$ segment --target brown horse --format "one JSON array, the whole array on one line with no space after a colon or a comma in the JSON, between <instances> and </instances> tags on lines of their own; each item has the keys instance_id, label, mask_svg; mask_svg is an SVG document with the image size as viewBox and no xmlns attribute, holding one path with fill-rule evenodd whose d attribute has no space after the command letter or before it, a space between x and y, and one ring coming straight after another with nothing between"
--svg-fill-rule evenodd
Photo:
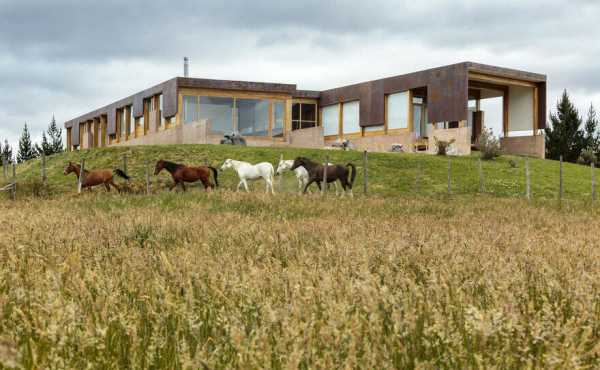
<instances>
[{"instance_id":1,"label":"brown horse","mask_svg":"<svg viewBox=\"0 0 600 370\"><path fill-rule=\"evenodd\" d=\"M108 192L110 190L110 186L112 186L120 192L120 188L113 182L113 173L118 176L128 181L130 178L124 171L117 169L111 172L110 170L99 170L89 171L84 169L84 176L82 184L82 188L89 188L90 192L92 187L103 184ZM71 173L75 173L79 179L81 171L80 165L69 162L67 166L64 169L64 175L68 175Z\"/></svg>"},{"instance_id":2,"label":"brown horse","mask_svg":"<svg viewBox=\"0 0 600 370\"><path fill-rule=\"evenodd\" d=\"M345 192L349 190L351 198L353 196L352 187L356 177L356 168L352 163L348 163L346 166L340 165L327 165L327 182L328 184L339 180ZM323 165L310 160L304 157L297 157L292 165L291 170L295 170L297 168L302 166L307 170L309 178L304 188L304 193L306 193L309 186L315 181L321 189L324 175L324 167ZM346 168L350 167L351 171Z\"/></svg>"},{"instance_id":3,"label":"brown horse","mask_svg":"<svg viewBox=\"0 0 600 370\"><path fill-rule=\"evenodd\" d=\"M211 166L191 167L163 160L160 160L156 163L154 175L158 175L164 168L166 170L171 174L174 184L170 186L169 190L173 190L180 183L184 191L186 191L185 182L192 183L200 180L206 190L218 187L218 176L217 169ZM210 171L212 171L215 183L214 186L210 181Z\"/></svg>"}]
</instances>

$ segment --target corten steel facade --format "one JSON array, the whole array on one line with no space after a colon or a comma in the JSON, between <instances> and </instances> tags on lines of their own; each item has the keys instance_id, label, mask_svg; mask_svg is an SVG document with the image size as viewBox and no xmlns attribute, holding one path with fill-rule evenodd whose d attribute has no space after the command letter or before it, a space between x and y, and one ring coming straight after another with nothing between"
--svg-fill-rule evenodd
<instances>
[{"instance_id":1,"label":"corten steel facade","mask_svg":"<svg viewBox=\"0 0 600 370\"><path fill-rule=\"evenodd\" d=\"M474 141L485 126L485 116L479 101L489 98L502 98L503 145L509 153L544 156L543 138L537 133L546 126L546 76L533 73L468 62L321 91L297 90L296 85L286 84L231 81L178 77L64 123L68 134L67 144L70 150L116 145L128 145L182 143L217 143L224 133L235 130L245 136L249 145L319 147L347 138L359 148L382 151L389 150L393 144L402 144L406 150L433 150L435 139L455 139L456 154L469 154Z\"/></svg>"}]
</instances>

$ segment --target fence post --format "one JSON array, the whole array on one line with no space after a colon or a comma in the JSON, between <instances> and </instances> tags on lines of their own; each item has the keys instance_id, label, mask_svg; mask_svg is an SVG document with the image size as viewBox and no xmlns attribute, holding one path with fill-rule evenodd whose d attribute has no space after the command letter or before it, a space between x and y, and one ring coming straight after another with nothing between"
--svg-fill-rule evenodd
<instances>
[{"instance_id":1,"label":"fence post","mask_svg":"<svg viewBox=\"0 0 600 370\"><path fill-rule=\"evenodd\" d=\"M78 190L77 188L78 193L81 193L85 175L85 159L82 159L80 167L80 174L78 178Z\"/></svg>"},{"instance_id":2,"label":"fence post","mask_svg":"<svg viewBox=\"0 0 600 370\"><path fill-rule=\"evenodd\" d=\"M479 191L480 193L484 193L485 192L484 175L482 166L482 162L481 158L482 157L478 158L478 162L479 182Z\"/></svg>"},{"instance_id":3,"label":"fence post","mask_svg":"<svg viewBox=\"0 0 600 370\"><path fill-rule=\"evenodd\" d=\"M43 188L46 189L47 185L46 166L46 157L44 152L42 150L41 157L41 177Z\"/></svg>"},{"instance_id":4,"label":"fence post","mask_svg":"<svg viewBox=\"0 0 600 370\"><path fill-rule=\"evenodd\" d=\"M420 161L417 161L416 175L415 180L415 190L414 190L416 194L420 193L420 189L421 173L422 170Z\"/></svg>"},{"instance_id":5,"label":"fence post","mask_svg":"<svg viewBox=\"0 0 600 370\"><path fill-rule=\"evenodd\" d=\"M281 192L282 186L283 177L280 173L280 175L276 177L278 177L277 182L278 180L278 187L280 190ZM275 170L276 172L279 167L279 163L280 163L284 160L284 156L281 152L279 162L277 166L278 166L276 170Z\"/></svg>"},{"instance_id":6,"label":"fence post","mask_svg":"<svg viewBox=\"0 0 600 370\"><path fill-rule=\"evenodd\" d=\"M563 194L564 190L563 173L563 157L561 154L560 158L559 179L559 201L562 202Z\"/></svg>"},{"instance_id":7,"label":"fence post","mask_svg":"<svg viewBox=\"0 0 600 370\"><path fill-rule=\"evenodd\" d=\"M16 199L17 190L16 173L16 161L13 161L12 166L12 179L11 194L11 198L14 202Z\"/></svg>"},{"instance_id":8,"label":"fence post","mask_svg":"<svg viewBox=\"0 0 600 370\"><path fill-rule=\"evenodd\" d=\"M128 160L127 155L125 152L123 155L123 171L127 174L129 175L128 168ZM128 182L130 181L128 180L127 180Z\"/></svg>"},{"instance_id":9,"label":"fence post","mask_svg":"<svg viewBox=\"0 0 600 370\"><path fill-rule=\"evenodd\" d=\"M595 201L596 199L596 181L595 168L595 164L593 161L591 164L591 182L592 190L591 188L592 194L592 201Z\"/></svg>"},{"instance_id":10,"label":"fence post","mask_svg":"<svg viewBox=\"0 0 600 370\"><path fill-rule=\"evenodd\" d=\"M368 153L366 149L363 154L363 161L364 181L364 194L367 195L368 189Z\"/></svg>"},{"instance_id":11,"label":"fence post","mask_svg":"<svg viewBox=\"0 0 600 370\"><path fill-rule=\"evenodd\" d=\"M448 158L448 173L447 184L447 188L448 194L451 194L451 160L449 156Z\"/></svg>"},{"instance_id":12,"label":"fence post","mask_svg":"<svg viewBox=\"0 0 600 370\"><path fill-rule=\"evenodd\" d=\"M325 163L323 169L323 180L321 188L321 192L322 196L325 196L326 191L327 187L327 169L329 161L329 156L327 155L325 159Z\"/></svg>"},{"instance_id":13,"label":"fence post","mask_svg":"<svg viewBox=\"0 0 600 370\"><path fill-rule=\"evenodd\" d=\"M530 200L531 198L531 186L530 179L529 162L529 158L526 158L525 163L525 167L526 187L526 196L527 200Z\"/></svg>"},{"instance_id":14,"label":"fence post","mask_svg":"<svg viewBox=\"0 0 600 370\"><path fill-rule=\"evenodd\" d=\"M151 186L149 168L149 164L147 158L145 161L145 171L146 189L146 193L149 194L151 193Z\"/></svg>"}]
</instances>

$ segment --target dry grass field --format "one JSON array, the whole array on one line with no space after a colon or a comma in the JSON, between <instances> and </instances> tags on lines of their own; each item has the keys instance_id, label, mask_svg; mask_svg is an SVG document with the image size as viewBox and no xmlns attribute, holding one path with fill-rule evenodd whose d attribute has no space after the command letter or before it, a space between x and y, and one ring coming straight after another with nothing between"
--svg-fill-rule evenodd
<instances>
[{"instance_id":1,"label":"dry grass field","mask_svg":"<svg viewBox=\"0 0 600 370\"><path fill-rule=\"evenodd\" d=\"M317 196L238 194L225 191L206 195L197 191L185 194L121 195L97 192L80 196L70 193L47 200L0 201L0 363L7 368L176 368L436 368L597 368L600 364L600 240L598 214L594 208L578 209L568 204L559 210L554 202L530 204L522 200L485 196L425 197L404 196L322 200Z\"/></svg>"}]
</instances>

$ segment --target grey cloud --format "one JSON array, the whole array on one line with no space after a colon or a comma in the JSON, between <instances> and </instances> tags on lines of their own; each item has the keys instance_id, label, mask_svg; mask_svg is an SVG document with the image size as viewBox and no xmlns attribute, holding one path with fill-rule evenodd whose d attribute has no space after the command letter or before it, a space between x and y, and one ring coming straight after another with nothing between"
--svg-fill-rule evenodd
<instances>
[{"instance_id":1,"label":"grey cloud","mask_svg":"<svg viewBox=\"0 0 600 370\"><path fill-rule=\"evenodd\" d=\"M265 0L196 1L154 1L0 0L0 135L9 135L14 142L24 120L29 121L33 131L44 129L53 112L62 121L180 73L180 60L183 55L192 56L192 69L208 77L249 79L254 76L274 77L302 85L301 72L314 70L319 76L304 75L317 87L337 86L340 80L360 81L365 78L401 73L423 68L466 59L547 73L554 93L565 87L583 92L583 96L600 96L600 71L594 62L600 58L599 32L596 25L600 12L600 3L591 0L561 1L476 1L472 0L452 1L340 1L307 0L300 2ZM399 51L417 50L418 55L405 55L400 51L396 60L381 65L379 58L391 58L380 51L393 50L394 44ZM373 71L373 65L392 66L390 70ZM280 69L270 74L261 70L267 65ZM344 70L323 73L323 66ZM553 104L555 96L549 96L549 106Z\"/></svg>"}]
</instances>

